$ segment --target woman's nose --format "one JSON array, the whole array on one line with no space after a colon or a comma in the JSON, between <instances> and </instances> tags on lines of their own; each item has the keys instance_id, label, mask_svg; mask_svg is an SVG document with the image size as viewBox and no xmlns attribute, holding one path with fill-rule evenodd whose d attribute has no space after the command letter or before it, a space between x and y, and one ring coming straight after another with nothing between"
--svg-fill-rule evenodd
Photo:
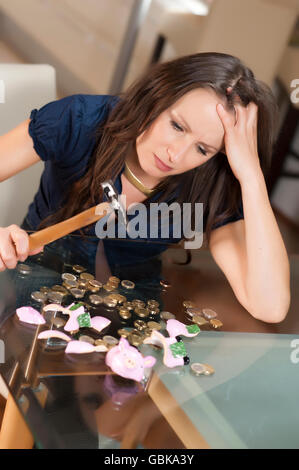
<instances>
[{"instance_id":1,"label":"woman's nose","mask_svg":"<svg viewBox=\"0 0 299 470\"><path fill-rule=\"evenodd\" d=\"M168 156L171 163L174 163L180 160L183 155L187 149L188 145L183 145L177 146L169 145L167 149Z\"/></svg>"}]
</instances>

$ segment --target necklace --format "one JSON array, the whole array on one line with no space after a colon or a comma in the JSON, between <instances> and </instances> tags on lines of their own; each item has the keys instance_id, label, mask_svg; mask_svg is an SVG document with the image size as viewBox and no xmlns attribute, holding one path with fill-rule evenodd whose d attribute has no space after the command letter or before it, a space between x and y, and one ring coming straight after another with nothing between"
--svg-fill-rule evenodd
<instances>
[{"instance_id":1,"label":"necklace","mask_svg":"<svg viewBox=\"0 0 299 470\"><path fill-rule=\"evenodd\" d=\"M147 196L149 196L153 194L156 190L157 189L150 189L145 186L134 174L129 167L125 161L125 167L124 174L126 177L131 183L134 186L144 194Z\"/></svg>"}]
</instances>

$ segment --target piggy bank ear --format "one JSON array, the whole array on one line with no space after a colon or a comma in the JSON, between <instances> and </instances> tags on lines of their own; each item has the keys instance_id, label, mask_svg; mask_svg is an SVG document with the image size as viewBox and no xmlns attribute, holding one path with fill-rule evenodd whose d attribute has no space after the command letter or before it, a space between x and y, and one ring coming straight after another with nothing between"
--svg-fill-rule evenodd
<instances>
[{"instance_id":1,"label":"piggy bank ear","mask_svg":"<svg viewBox=\"0 0 299 470\"><path fill-rule=\"evenodd\" d=\"M123 350L129 347L129 343L128 342L125 338L121 337L118 344L120 350Z\"/></svg>"},{"instance_id":2,"label":"piggy bank ear","mask_svg":"<svg viewBox=\"0 0 299 470\"><path fill-rule=\"evenodd\" d=\"M146 356L144 359L144 366L145 368L149 368L153 367L156 362L156 359L152 356Z\"/></svg>"}]
</instances>

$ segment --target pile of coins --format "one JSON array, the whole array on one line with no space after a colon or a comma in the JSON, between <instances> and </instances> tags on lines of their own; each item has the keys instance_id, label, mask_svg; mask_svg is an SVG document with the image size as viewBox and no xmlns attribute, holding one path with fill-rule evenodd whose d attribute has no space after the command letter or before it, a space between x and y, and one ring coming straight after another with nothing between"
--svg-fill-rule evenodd
<instances>
[{"instance_id":1,"label":"pile of coins","mask_svg":"<svg viewBox=\"0 0 299 470\"><path fill-rule=\"evenodd\" d=\"M194 302L186 300L183 303L184 310L189 320L196 324L200 327L206 326L206 325L216 329L222 328L223 324L218 318L217 314L214 310L207 308L199 309Z\"/></svg>"}]
</instances>

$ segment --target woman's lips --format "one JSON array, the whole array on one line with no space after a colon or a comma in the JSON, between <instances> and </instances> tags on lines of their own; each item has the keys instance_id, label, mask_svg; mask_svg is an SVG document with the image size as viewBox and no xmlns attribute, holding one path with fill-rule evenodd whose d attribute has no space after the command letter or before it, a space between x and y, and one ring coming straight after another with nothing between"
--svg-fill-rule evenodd
<instances>
[{"instance_id":1,"label":"woman's lips","mask_svg":"<svg viewBox=\"0 0 299 470\"><path fill-rule=\"evenodd\" d=\"M170 167L165 164L154 154L155 159L155 163L158 169L160 169L162 171L167 172L173 169L173 168Z\"/></svg>"}]
</instances>

